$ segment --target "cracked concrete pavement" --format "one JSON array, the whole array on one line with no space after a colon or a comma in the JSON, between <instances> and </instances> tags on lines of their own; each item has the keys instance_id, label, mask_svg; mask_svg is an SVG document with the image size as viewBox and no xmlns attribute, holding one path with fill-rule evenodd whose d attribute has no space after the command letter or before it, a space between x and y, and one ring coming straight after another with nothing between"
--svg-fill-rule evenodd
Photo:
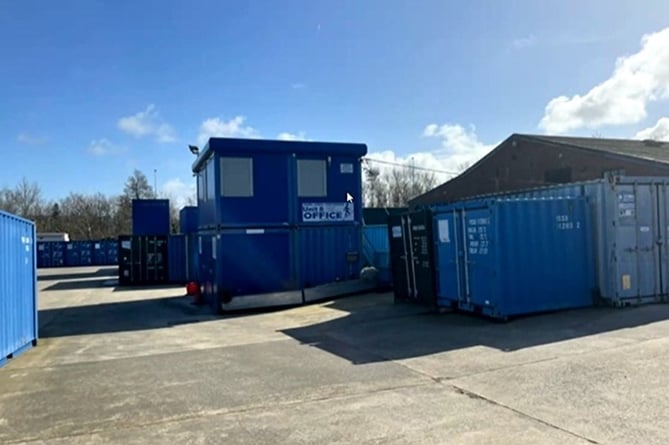
<instances>
[{"instance_id":1,"label":"cracked concrete pavement","mask_svg":"<svg viewBox=\"0 0 669 445\"><path fill-rule=\"evenodd\" d=\"M553 444L665 444L669 442L668 394L669 336L669 306L649 306L622 310L592 309L526 317L503 324L457 314L431 314L421 307L394 303L390 294L366 294L298 308L218 317L190 304L179 287L121 290L109 285L114 269L41 270L40 315L41 337L39 345L0 369L0 443L7 444L216 444L220 443L335 444Z\"/></svg>"}]
</instances>

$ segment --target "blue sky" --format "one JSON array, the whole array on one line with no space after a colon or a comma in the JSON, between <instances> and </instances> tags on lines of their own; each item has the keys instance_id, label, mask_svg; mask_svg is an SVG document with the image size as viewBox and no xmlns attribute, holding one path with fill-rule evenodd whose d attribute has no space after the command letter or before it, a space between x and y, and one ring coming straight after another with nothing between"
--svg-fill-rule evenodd
<instances>
[{"instance_id":1,"label":"blue sky","mask_svg":"<svg viewBox=\"0 0 669 445\"><path fill-rule=\"evenodd\" d=\"M71 191L119 194L130 172L138 167L152 179L156 168L160 190L182 197L194 183L189 170L193 158L185 146L212 135L366 142L373 157L402 163L411 156L420 164L449 171L462 162L472 162L513 132L665 138L669 135L669 110L669 31L669 1L644 0L642 8L631 1L481 1L306 0L298 1L81 1L5 2L0 12L0 135L3 164L0 186L12 186L24 176L40 184L47 198L60 198Z\"/></svg>"}]
</instances>

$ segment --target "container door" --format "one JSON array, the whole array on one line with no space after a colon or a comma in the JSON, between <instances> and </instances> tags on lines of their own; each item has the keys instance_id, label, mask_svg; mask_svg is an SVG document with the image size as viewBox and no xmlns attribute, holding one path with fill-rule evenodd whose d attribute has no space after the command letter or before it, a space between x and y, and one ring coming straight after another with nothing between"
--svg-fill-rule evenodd
<instances>
[{"instance_id":1,"label":"container door","mask_svg":"<svg viewBox=\"0 0 669 445\"><path fill-rule=\"evenodd\" d=\"M660 258L657 243L661 237L658 217L660 212L656 187L648 184L618 184L614 198L617 223L612 229L614 233L614 253L613 257L615 274L613 278L617 280L616 294L619 299L650 297L658 296L661 288L660 266Z\"/></svg>"},{"instance_id":2,"label":"container door","mask_svg":"<svg viewBox=\"0 0 669 445\"><path fill-rule=\"evenodd\" d=\"M427 211L423 211L410 214L410 231L412 262L410 266L411 276L411 281L413 289L413 298L418 301L424 304L432 305L436 304L435 276L433 264L433 257L434 239L432 235L432 219L431 212Z\"/></svg>"},{"instance_id":3,"label":"container door","mask_svg":"<svg viewBox=\"0 0 669 445\"><path fill-rule=\"evenodd\" d=\"M391 270L394 294L397 300L404 300L408 299L411 293L409 284L408 261L408 256L407 235L405 227L405 218L400 215L390 215L388 224L390 248L390 266Z\"/></svg>"},{"instance_id":4,"label":"container door","mask_svg":"<svg viewBox=\"0 0 669 445\"><path fill-rule=\"evenodd\" d=\"M436 242L435 260L436 258L435 270L438 304L443 307L453 306L460 298L462 294L462 289L461 265L460 256L462 252L459 247L462 243L461 234L458 232L460 213L455 210L445 213L439 214L434 218L435 244Z\"/></svg>"},{"instance_id":5,"label":"container door","mask_svg":"<svg viewBox=\"0 0 669 445\"><path fill-rule=\"evenodd\" d=\"M495 263L490 252L491 248L494 243L494 235L491 224L492 218L489 208L467 210L462 212L464 243L463 261L464 267L464 292L465 301L474 306L482 307L491 304L490 300L494 295L494 290L496 279Z\"/></svg>"},{"instance_id":6,"label":"container door","mask_svg":"<svg viewBox=\"0 0 669 445\"><path fill-rule=\"evenodd\" d=\"M669 298L669 184L657 184L658 211L658 231L657 240L660 268L660 275L662 299L665 301Z\"/></svg>"}]
</instances>

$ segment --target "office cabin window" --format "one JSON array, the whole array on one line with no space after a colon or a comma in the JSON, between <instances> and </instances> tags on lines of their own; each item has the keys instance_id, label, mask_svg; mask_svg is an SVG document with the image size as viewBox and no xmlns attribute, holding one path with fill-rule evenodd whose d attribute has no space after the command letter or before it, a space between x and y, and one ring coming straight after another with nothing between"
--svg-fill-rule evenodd
<instances>
[{"instance_id":1,"label":"office cabin window","mask_svg":"<svg viewBox=\"0 0 669 445\"><path fill-rule=\"evenodd\" d=\"M325 160L311 160L301 159L297 161L297 171L298 193L298 197L327 197L327 168Z\"/></svg>"},{"instance_id":2,"label":"office cabin window","mask_svg":"<svg viewBox=\"0 0 669 445\"><path fill-rule=\"evenodd\" d=\"M221 196L226 197L253 197L254 193L253 180L253 160L250 158L239 158L225 157L220 159L221 181Z\"/></svg>"}]
</instances>

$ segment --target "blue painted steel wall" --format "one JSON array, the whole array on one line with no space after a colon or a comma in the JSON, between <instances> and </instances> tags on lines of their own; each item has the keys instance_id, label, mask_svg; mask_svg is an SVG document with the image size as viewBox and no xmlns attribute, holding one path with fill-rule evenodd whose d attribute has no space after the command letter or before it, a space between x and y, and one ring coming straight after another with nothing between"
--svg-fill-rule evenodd
<instances>
[{"instance_id":1,"label":"blue painted steel wall","mask_svg":"<svg viewBox=\"0 0 669 445\"><path fill-rule=\"evenodd\" d=\"M386 283L391 282L390 263L390 244L388 236L388 225L367 225L363 227L363 250L366 262L378 269L379 277L379 281Z\"/></svg>"},{"instance_id":2,"label":"blue painted steel wall","mask_svg":"<svg viewBox=\"0 0 669 445\"><path fill-rule=\"evenodd\" d=\"M38 337L36 275L36 236L34 223L0 211L0 250L2 257L0 264L0 367L4 364L8 358L14 357L36 343Z\"/></svg>"},{"instance_id":3,"label":"blue painted steel wall","mask_svg":"<svg viewBox=\"0 0 669 445\"><path fill-rule=\"evenodd\" d=\"M354 197L354 202L349 205L355 219L342 223L350 225L361 221L362 211L360 157L366 155L366 145L359 144L297 142L212 138L193 166L193 171L199 175L207 171L207 183L204 188L210 196L205 200L199 193L198 200L198 226L202 229L215 229L239 227L286 227L303 223L302 203L317 204L327 203L345 205L348 192ZM246 198L221 197L220 157L251 157L253 161L254 196ZM298 159L321 159L327 161L327 196L318 198L297 198L297 163ZM342 164L350 165L351 169L342 170ZM317 223L331 225L334 222ZM214 177L213 185L211 181L212 173Z\"/></svg>"},{"instance_id":4,"label":"blue painted steel wall","mask_svg":"<svg viewBox=\"0 0 669 445\"><path fill-rule=\"evenodd\" d=\"M362 234L360 226L331 226L329 227L300 227L294 231L294 235L297 239L297 243L299 247L297 259L300 265L299 272L300 284L306 288L323 284L357 278L359 273L362 260L361 241ZM357 258L352 262L348 261L348 254L352 254Z\"/></svg>"},{"instance_id":5,"label":"blue painted steel wall","mask_svg":"<svg viewBox=\"0 0 669 445\"><path fill-rule=\"evenodd\" d=\"M118 265L118 240L112 239L106 240L103 242L107 252L107 257L108 265Z\"/></svg>"},{"instance_id":6,"label":"blue painted steel wall","mask_svg":"<svg viewBox=\"0 0 669 445\"><path fill-rule=\"evenodd\" d=\"M168 237L168 280L172 283L179 284L183 284L187 282L188 255L187 246L187 240L186 235L179 234L181 235L172 235Z\"/></svg>"},{"instance_id":7,"label":"blue painted steel wall","mask_svg":"<svg viewBox=\"0 0 669 445\"><path fill-rule=\"evenodd\" d=\"M65 250L67 243L65 242L37 242L37 268L46 268L63 267L65 264Z\"/></svg>"},{"instance_id":8,"label":"blue painted steel wall","mask_svg":"<svg viewBox=\"0 0 669 445\"><path fill-rule=\"evenodd\" d=\"M110 260L108 258L108 251L106 242L103 240L93 241L93 265L108 265Z\"/></svg>"},{"instance_id":9,"label":"blue painted steel wall","mask_svg":"<svg viewBox=\"0 0 669 445\"><path fill-rule=\"evenodd\" d=\"M198 228L198 208L195 206L186 206L180 210L179 219L180 229L180 233L185 234L190 234L196 232Z\"/></svg>"},{"instance_id":10,"label":"blue painted steel wall","mask_svg":"<svg viewBox=\"0 0 669 445\"><path fill-rule=\"evenodd\" d=\"M65 265L68 267L78 267L89 266L94 264L93 258L94 254L94 241L73 241L66 244L65 257Z\"/></svg>"},{"instance_id":11,"label":"blue painted steel wall","mask_svg":"<svg viewBox=\"0 0 669 445\"><path fill-rule=\"evenodd\" d=\"M170 227L170 213L169 200L159 199L140 199L132 201L132 229L133 235L167 235L171 232Z\"/></svg>"},{"instance_id":12,"label":"blue painted steel wall","mask_svg":"<svg viewBox=\"0 0 669 445\"><path fill-rule=\"evenodd\" d=\"M199 282L200 280L200 267L199 238L199 234L195 233L192 233L186 236L187 252L188 256L187 273L187 280Z\"/></svg>"},{"instance_id":13,"label":"blue painted steel wall","mask_svg":"<svg viewBox=\"0 0 669 445\"><path fill-rule=\"evenodd\" d=\"M596 287L591 220L586 199L569 199L509 200L475 201L439 207L434 216L439 305L449 307L455 303L461 309L481 312L494 318L552 310L592 306Z\"/></svg>"},{"instance_id":14,"label":"blue painted steel wall","mask_svg":"<svg viewBox=\"0 0 669 445\"><path fill-rule=\"evenodd\" d=\"M333 154L332 156L316 155L303 156L296 159L293 167L294 171L293 189L292 194L297 200L295 215L295 220L298 225L343 225L360 224L362 220L362 185L361 166L358 157L347 155L339 155ZM322 198L314 197L297 197L297 159L323 159L328 160L327 177L327 196ZM327 203L347 205L347 210L351 211L353 217L352 221L333 222L329 221L323 222L314 222L306 218L303 205L307 204L327 204ZM342 165L351 166L353 172L342 172ZM354 198L352 203L346 203L348 193Z\"/></svg>"},{"instance_id":15,"label":"blue painted steel wall","mask_svg":"<svg viewBox=\"0 0 669 445\"><path fill-rule=\"evenodd\" d=\"M51 243L47 242L37 242L36 247L37 251L36 256L37 268L43 268L51 267Z\"/></svg>"},{"instance_id":16,"label":"blue painted steel wall","mask_svg":"<svg viewBox=\"0 0 669 445\"><path fill-rule=\"evenodd\" d=\"M232 229L220 232L220 237L213 237L216 241L216 258L214 258L216 279L218 286L235 295L255 294L295 289L296 285L291 258L291 231L287 229L241 229L239 230Z\"/></svg>"}]
</instances>

